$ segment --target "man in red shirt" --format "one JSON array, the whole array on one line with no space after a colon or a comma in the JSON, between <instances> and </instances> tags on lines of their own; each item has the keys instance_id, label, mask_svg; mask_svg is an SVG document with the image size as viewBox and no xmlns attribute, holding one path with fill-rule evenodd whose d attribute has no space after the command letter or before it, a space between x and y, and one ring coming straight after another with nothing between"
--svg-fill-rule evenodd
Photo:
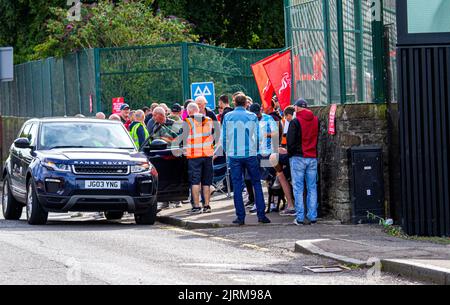
<instances>
[{"instance_id":1,"label":"man in red shirt","mask_svg":"<svg viewBox=\"0 0 450 305\"><path fill-rule=\"evenodd\" d=\"M305 224L315 224L317 221L318 196L317 195L317 180L318 156L317 149L319 130L319 120L311 111L307 109L308 106L306 101L300 99L294 104L296 113L296 117L290 122L287 138L287 148L290 159L291 172L297 216L294 224L298 225ZM305 179L307 186L307 215L305 220L305 214L303 201L304 187Z\"/></svg>"}]
</instances>

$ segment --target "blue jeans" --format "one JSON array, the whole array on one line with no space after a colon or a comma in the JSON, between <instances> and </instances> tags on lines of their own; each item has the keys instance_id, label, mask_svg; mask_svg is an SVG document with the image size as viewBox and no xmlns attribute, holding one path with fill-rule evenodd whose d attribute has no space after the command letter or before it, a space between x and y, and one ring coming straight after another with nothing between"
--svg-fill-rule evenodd
<instances>
[{"instance_id":1,"label":"blue jeans","mask_svg":"<svg viewBox=\"0 0 450 305\"><path fill-rule=\"evenodd\" d=\"M259 219L265 219L265 204L263 192L261 182L260 169L260 165L259 161L257 157L250 157L248 158L229 158L229 162L231 174L233 185L235 191L234 196L234 202L237 218L241 221L245 221L246 214L243 199L242 192L237 191L242 189L243 181L243 175L246 169L247 170L255 192L255 202L257 209L257 214Z\"/></svg>"},{"instance_id":2,"label":"blue jeans","mask_svg":"<svg viewBox=\"0 0 450 305\"><path fill-rule=\"evenodd\" d=\"M317 219L318 198L317 193L317 171L318 163L317 159L297 157L292 157L290 160L291 172L295 201L295 207L297 214L297 221L303 222L305 217L304 206L304 183L306 178L307 192L307 217L309 221L316 221Z\"/></svg>"}]
</instances>

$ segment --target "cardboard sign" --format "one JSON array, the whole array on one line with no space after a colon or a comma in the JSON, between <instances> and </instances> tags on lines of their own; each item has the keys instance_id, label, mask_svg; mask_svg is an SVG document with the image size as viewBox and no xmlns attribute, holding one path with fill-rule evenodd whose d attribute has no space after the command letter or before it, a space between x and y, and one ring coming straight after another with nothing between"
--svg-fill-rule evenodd
<instances>
[{"instance_id":1,"label":"cardboard sign","mask_svg":"<svg viewBox=\"0 0 450 305\"><path fill-rule=\"evenodd\" d=\"M328 127L329 125L328 134L330 135L334 135L336 134L335 121L337 108L337 104L333 104L330 109L329 118L329 122Z\"/></svg>"},{"instance_id":2,"label":"cardboard sign","mask_svg":"<svg viewBox=\"0 0 450 305\"><path fill-rule=\"evenodd\" d=\"M125 102L124 97L117 97L112 99L112 113L115 114L119 114L120 112L120 108Z\"/></svg>"}]
</instances>

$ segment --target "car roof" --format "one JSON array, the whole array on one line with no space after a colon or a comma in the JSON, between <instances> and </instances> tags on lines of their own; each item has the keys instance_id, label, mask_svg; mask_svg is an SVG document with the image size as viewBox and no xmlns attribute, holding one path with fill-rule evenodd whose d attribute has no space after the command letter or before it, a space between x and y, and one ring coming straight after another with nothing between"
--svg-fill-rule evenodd
<instances>
[{"instance_id":1,"label":"car roof","mask_svg":"<svg viewBox=\"0 0 450 305\"><path fill-rule=\"evenodd\" d=\"M50 118L40 118L38 119L36 118L28 120L27 123L30 122L53 123L94 123L121 124L121 122L112 120L105 120L94 118L85 118L65 117L54 117Z\"/></svg>"}]
</instances>

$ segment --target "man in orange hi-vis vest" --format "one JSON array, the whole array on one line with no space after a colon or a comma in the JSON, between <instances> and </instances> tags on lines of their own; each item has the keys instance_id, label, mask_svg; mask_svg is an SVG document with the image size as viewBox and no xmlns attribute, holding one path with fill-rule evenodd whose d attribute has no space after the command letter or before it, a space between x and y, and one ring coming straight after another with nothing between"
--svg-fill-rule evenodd
<instances>
[{"instance_id":1,"label":"man in orange hi-vis vest","mask_svg":"<svg viewBox=\"0 0 450 305\"><path fill-rule=\"evenodd\" d=\"M188 160L188 169L190 182L192 187L191 190L194 201L194 206L189 214L211 213L210 200L210 187L213 181L213 165L214 147L213 124L212 119L201 114L197 103L190 103L187 108L188 116L185 120L183 127L184 133L184 141L185 153ZM200 192L202 187L203 188L204 202L203 210L200 206Z\"/></svg>"}]
</instances>

